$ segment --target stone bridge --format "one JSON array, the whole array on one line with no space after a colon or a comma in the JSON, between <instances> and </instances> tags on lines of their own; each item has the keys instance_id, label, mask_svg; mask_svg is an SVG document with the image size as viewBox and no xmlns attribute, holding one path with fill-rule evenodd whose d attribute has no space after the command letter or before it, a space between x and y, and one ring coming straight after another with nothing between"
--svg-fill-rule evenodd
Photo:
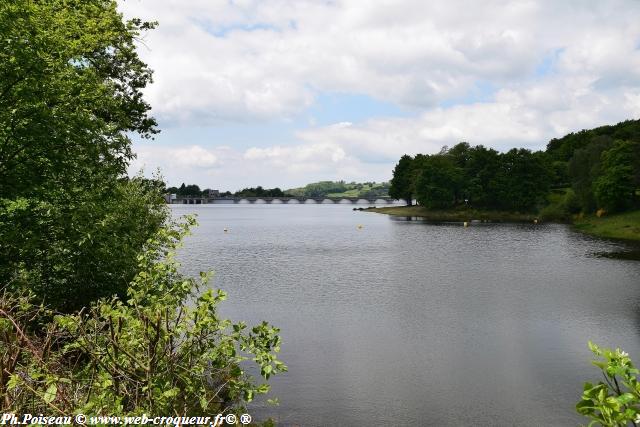
<instances>
[{"instance_id":1,"label":"stone bridge","mask_svg":"<svg viewBox=\"0 0 640 427\"><path fill-rule=\"evenodd\" d=\"M289 204L298 204L313 203L317 204L326 203L349 203L354 204L359 203L380 204L384 203L388 204L392 204L397 201L389 197L294 197L211 197L182 196L174 198L167 197L167 203L174 204L218 204L231 203L235 204L242 203Z\"/></svg>"}]
</instances>

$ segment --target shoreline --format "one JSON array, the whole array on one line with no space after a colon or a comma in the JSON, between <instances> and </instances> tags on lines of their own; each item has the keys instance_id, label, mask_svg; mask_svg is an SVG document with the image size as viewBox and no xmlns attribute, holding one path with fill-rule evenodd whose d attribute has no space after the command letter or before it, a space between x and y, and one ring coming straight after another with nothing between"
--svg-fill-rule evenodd
<instances>
[{"instance_id":1,"label":"shoreline","mask_svg":"<svg viewBox=\"0 0 640 427\"><path fill-rule=\"evenodd\" d=\"M471 222L475 221L501 223L499 222L524 223L532 223L540 219L539 215L528 213L507 212L501 211L486 211L473 209L455 210L432 210L419 206L400 206L367 208L362 210L364 212L373 212L396 216L414 217L418 217L427 221L440 222Z\"/></svg>"},{"instance_id":2,"label":"shoreline","mask_svg":"<svg viewBox=\"0 0 640 427\"><path fill-rule=\"evenodd\" d=\"M599 217L594 215L576 218L571 222L552 220L543 220L538 214L496 211L487 211L471 209L459 210L432 210L419 206L402 206L367 208L361 211L366 212L372 212L396 216L415 217L421 218L427 221L440 222L471 222L476 221L498 223L527 223L542 222L571 224L573 229L578 232L597 237L636 243L640 241L640 210L632 211L614 215Z\"/></svg>"}]
</instances>

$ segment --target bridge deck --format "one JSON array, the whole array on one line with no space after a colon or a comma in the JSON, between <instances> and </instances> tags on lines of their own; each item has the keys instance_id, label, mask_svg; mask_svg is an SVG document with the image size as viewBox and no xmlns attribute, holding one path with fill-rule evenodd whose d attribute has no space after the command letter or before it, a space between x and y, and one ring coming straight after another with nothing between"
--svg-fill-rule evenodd
<instances>
[{"instance_id":1,"label":"bridge deck","mask_svg":"<svg viewBox=\"0 0 640 427\"><path fill-rule=\"evenodd\" d=\"M175 204L203 204L226 203L232 203L236 204L245 201L250 203L254 203L261 200L268 204L278 201L284 204L288 203L294 200L301 204L310 201L317 203L322 203L326 201L330 201L334 203L339 203L345 201L356 203L363 201L369 203L373 203L380 202L389 204L397 201L388 197L316 197L318 198L310 197L217 197L213 198L203 197L190 197L188 196L167 200L168 203Z\"/></svg>"}]
</instances>

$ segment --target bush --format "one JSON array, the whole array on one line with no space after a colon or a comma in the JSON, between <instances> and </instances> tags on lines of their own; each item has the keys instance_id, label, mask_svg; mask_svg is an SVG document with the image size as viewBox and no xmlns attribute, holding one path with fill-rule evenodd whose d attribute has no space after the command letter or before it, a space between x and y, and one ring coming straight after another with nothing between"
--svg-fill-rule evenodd
<instances>
[{"instance_id":1,"label":"bush","mask_svg":"<svg viewBox=\"0 0 640 427\"><path fill-rule=\"evenodd\" d=\"M572 214L578 213L581 210L575 194L572 189L563 190L557 189L556 190L552 190L548 198L549 203L540 210L539 214L542 219L546 221L571 221Z\"/></svg>"},{"instance_id":2,"label":"bush","mask_svg":"<svg viewBox=\"0 0 640 427\"><path fill-rule=\"evenodd\" d=\"M0 248L0 283L11 282L14 289L20 286L28 288L51 308L67 312L81 309L101 297L126 296L127 286L138 270L136 257L141 253L145 244L168 219L169 213L160 191L141 178L113 180L102 188L91 191L69 191L65 189L39 197L21 198L10 200L0 198L0 235L4 243Z\"/></svg>"},{"instance_id":3,"label":"bush","mask_svg":"<svg viewBox=\"0 0 640 427\"><path fill-rule=\"evenodd\" d=\"M628 354L620 350L603 349L589 341L589 347L598 359L592 362L596 366L601 369L605 382L600 381L596 384L585 382L581 400L576 406L577 412L588 417L593 421L588 425L617 426L636 425L640 420L640 385L637 376L640 371L633 366Z\"/></svg>"},{"instance_id":4,"label":"bush","mask_svg":"<svg viewBox=\"0 0 640 427\"><path fill-rule=\"evenodd\" d=\"M77 314L55 314L43 306L31 304L32 295L4 293L0 299L0 345L3 370L0 383L1 406L5 412L116 415L166 414L199 416L239 410L257 394L265 393L270 389L266 383L258 383L245 372L245 360L252 359L265 379L287 369L276 357L280 346L279 330L264 322L250 329L243 323L234 324L217 316L217 305L226 298L222 291L207 290L199 292L209 281L211 273L201 273L199 279L187 278L178 273L173 252L194 221L190 219L179 227L161 229L138 258L139 271L130 284L126 299L116 297L100 300Z\"/></svg>"}]
</instances>

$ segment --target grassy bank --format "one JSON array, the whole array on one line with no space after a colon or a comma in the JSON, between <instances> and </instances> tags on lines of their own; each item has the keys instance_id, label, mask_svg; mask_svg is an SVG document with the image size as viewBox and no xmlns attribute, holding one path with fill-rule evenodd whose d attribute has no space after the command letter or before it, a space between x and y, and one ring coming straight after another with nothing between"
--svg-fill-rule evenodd
<instances>
[{"instance_id":1,"label":"grassy bank","mask_svg":"<svg viewBox=\"0 0 640 427\"><path fill-rule=\"evenodd\" d=\"M365 211L398 216L415 217L421 217L428 221L459 222L478 220L482 221L497 222L532 222L538 218L535 214L524 214L511 212L495 211L489 211L470 209L440 210L432 210L419 206L394 206L392 207L370 208Z\"/></svg>"},{"instance_id":2,"label":"grassy bank","mask_svg":"<svg viewBox=\"0 0 640 427\"><path fill-rule=\"evenodd\" d=\"M365 211L398 216L413 217L421 217L428 221L445 222L460 222L477 220L493 222L532 222L540 217L534 214L526 214L498 211L487 211L470 209L450 210L442 211L429 209L419 206L395 206L391 207L369 208ZM575 230L599 237L640 241L640 210L620 214L600 217L594 215L577 219L573 222Z\"/></svg>"},{"instance_id":3,"label":"grassy bank","mask_svg":"<svg viewBox=\"0 0 640 427\"><path fill-rule=\"evenodd\" d=\"M574 223L574 228L581 232L600 237L640 241L640 210L603 217L592 216L576 219Z\"/></svg>"}]
</instances>

